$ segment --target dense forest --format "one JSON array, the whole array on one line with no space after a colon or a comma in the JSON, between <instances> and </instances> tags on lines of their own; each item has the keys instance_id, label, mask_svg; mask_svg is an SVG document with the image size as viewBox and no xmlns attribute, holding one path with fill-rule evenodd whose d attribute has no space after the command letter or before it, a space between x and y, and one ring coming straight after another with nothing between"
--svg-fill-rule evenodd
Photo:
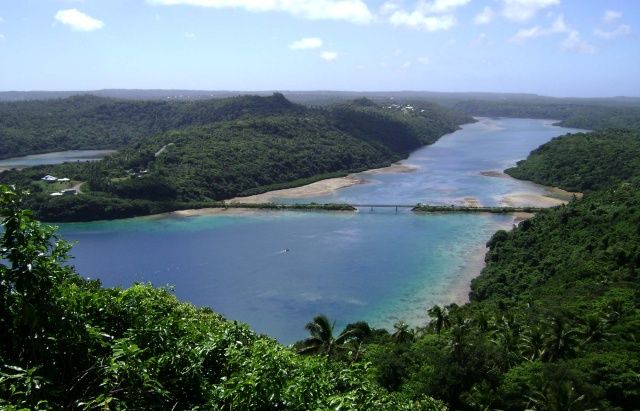
<instances>
[{"instance_id":1,"label":"dense forest","mask_svg":"<svg viewBox=\"0 0 640 411\"><path fill-rule=\"evenodd\" d=\"M635 177L640 177L640 131L624 129L609 129L598 132L570 134L555 138L531 152L527 159L519 162L516 167L504 171L515 178L529 180L544 185L560 187L567 190L581 192L605 189L623 181L629 180Z\"/></svg>"},{"instance_id":2,"label":"dense forest","mask_svg":"<svg viewBox=\"0 0 640 411\"><path fill-rule=\"evenodd\" d=\"M119 149L142 138L170 130L234 119L249 115L258 116L267 113L272 115L280 112L295 113L304 109L291 103L278 93L270 97L245 96L197 101L142 101L110 99L87 95L58 99L0 103L0 158L4 158L44 152L78 149Z\"/></svg>"},{"instance_id":3,"label":"dense forest","mask_svg":"<svg viewBox=\"0 0 640 411\"><path fill-rule=\"evenodd\" d=\"M139 137L102 161L34 167L19 171L8 171L0 175L0 182L15 184L31 191L27 205L42 219L50 221L73 221L134 216L182 208L200 207L217 201L311 182L320 179L385 166L408 156L411 151L423 145L435 142L440 136L456 130L460 124L473 121L469 116L431 104L381 106L367 99L359 99L320 109L308 108L290 103L281 94L270 97L246 97L200 102L162 103L173 109L191 105L200 109L189 113L191 125L148 136ZM82 196L49 197L49 187L39 180L48 174L84 182ZM125 113L133 106L141 110L151 122L155 111L144 107L158 108L157 103L112 101L109 109ZM92 117L78 116L80 124L92 124ZM185 119L177 115L176 120L164 119L175 126ZM67 100L55 100L57 106ZM71 104L80 98L71 98Z\"/></svg>"}]
</instances>

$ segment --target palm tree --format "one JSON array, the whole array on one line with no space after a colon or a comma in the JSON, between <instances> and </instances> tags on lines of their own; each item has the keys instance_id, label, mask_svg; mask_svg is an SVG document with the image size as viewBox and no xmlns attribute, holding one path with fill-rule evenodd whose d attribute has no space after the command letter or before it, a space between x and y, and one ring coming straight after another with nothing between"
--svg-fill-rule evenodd
<instances>
[{"instance_id":1,"label":"palm tree","mask_svg":"<svg viewBox=\"0 0 640 411\"><path fill-rule=\"evenodd\" d=\"M347 341L354 336L354 330L346 330L340 334L337 338L333 336L333 332L335 323L330 323L328 319L325 315L318 315L310 322L305 325L305 329L309 331L310 336L302 342L304 348L299 351L302 354L324 354L330 357L334 354L336 348L340 347Z\"/></svg>"},{"instance_id":2,"label":"palm tree","mask_svg":"<svg viewBox=\"0 0 640 411\"><path fill-rule=\"evenodd\" d=\"M450 322L447 310L446 308L442 308L436 305L427 311L429 315L432 319L430 325L439 336L442 329L450 328Z\"/></svg>"},{"instance_id":3,"label":"palm tree","mask_svg":"<svg viewBox=\"0 0 640 411\"><path fill-rule=\"evenodd\" d=\"M410 328L408 324L403 321L399 321L394 324L395 332L392 336L393 341L397 343L405 343L413 341L415 336L414 331Z\"/></svg>"},{"instance_id":4,"label":"palm tree","mask_svg":"<svg viewBox=\"0 0 640 411\"><path fill-rule=\"evenodd\" d=\"M529 397L530 405L534 406L527 409L539 410L560 411L572 411L585 408L579 404L584 400L585 395L577 395L573 385L569 382L559 383L561 384L542 383L538 382L538 387L533 389L532 396Z\"/></svg>"},{"instance_id":5,"label":"palm tree","mask_svg":"<svg viewBox=\"0 0 640 411\"><path fill-rule=\"evenodd\" d=\"M551 328L546 340L545 356L548 361L555 361L564 358L574 352L577 345L576 336L576 331L569 329L564 320L559 316L555 316L551 321Z\"/></svg>"},{"instance_id":6,"label":"palm tree","mask_svg":"<svg viewBox=\"0 0 640 411\"><path fill-rule=\"evenodd\" d=\"M600 318L599 316L593 314L587 316L583 328L579 331L584 339L583 344L605 340L613 334L607 332L605 328L606 326L606 321Z\"/></svg>"},{"instance_id":7,"label":"palm tree","mask_svg":"<svg viewBox=\"0 0 640 411\"><path fill-rule=\"evenodd\" d=\"M521 338L520 345L520 349L523 356L525 358L529 361L534 361L544 356L545 354L545 334L543 328L536 324L525 329Z\"/></svg>"}]
</instances>

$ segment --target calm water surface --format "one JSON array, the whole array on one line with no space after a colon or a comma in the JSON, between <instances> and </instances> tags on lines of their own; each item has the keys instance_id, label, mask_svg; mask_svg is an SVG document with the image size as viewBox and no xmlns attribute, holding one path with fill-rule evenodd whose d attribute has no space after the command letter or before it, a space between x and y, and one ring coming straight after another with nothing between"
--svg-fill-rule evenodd
<instances>
[{"instance_id":1,"label":"calm water surface","mask_svg":"<svg viewBox=\"0 0 640 411\"><path fill-rule=\"evenodd\" d=\"M45 165L60 164L65 162L88 161L92 161L99 160L104 157L115 152L115 150L68 150L70 151L53 152L49 153L10 158L8 159L0 160L0 168L22 168L40 165Z\"/></svg>"},{"instance_id":2,"label":"calm water surface","mask_svg":"<svg viewBox=\"0 0 640 411\"><path fill-rule=\"evenodd\" d=\"M157 286L171 284L179 298L211 307L229 318L247 322L255 329L289 343L306 336L304 324L320 312L337 321L338 328L352 321L366 320L376 326L391 327L399 318L418 326L426 321L426 309L434 304L448 304L466 293L470 275L478 270L486 242L497 229L511 227L512 217L471 214L452 214L417 216L407 211L378 210L354 213L292 212L263 212L217 216L148 218L62 225L61 232L67 239L79 242L72 251L74 264L82 275L101 279L106 286L127 286L134 282L148 281ZM343 189L332 195L313 199L319 201L344 201L366 203L451 203L473 196L485 204L496 204L503 195L515 192L542 193L545 188L511 179L482 176L480 171L501 170L527 155L529 151L553 137L572 131L552 126L550 121L513 119L484 119L415 152L405 163L418 166L414 173L363 174L368 183Z\"/></svg>"}]
</instances>

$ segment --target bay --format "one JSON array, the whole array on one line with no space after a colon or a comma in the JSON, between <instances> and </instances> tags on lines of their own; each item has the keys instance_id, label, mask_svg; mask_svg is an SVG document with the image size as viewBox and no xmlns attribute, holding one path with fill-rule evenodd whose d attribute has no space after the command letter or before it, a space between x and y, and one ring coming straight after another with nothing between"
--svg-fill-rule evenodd
<instances>
[{"instance_id":1,"label":"bay","mask_svg":"<svg viewBox=\"0 0 640 411\"><path fill-rule=\"evenodd\" d=\"M77 242L72 252L72 263L82 275L101 279L106 286L127 286L135 282L149 282L157 286L172 285L179 298L201 306L207 306L231 319L247 322L256 330L287 344L305 337L304 324L321 312L336 322L337 331L349 322L365 320L377 327L390 327L400 318L415 326L427 322L426 310L434 304L464 302L470 280L481 268L486 242L497 229L511 227L514 218L509 215L453 214L417 215L407 211L388 209L362 210L357 213L302 212L242 212L220 215L186 217L166 216L61 225L63 237ZM529 151L553 137L573 130L554 127L551 121L519 119L482 119L412 154L404 163L418 167L413 173L363 173L362 177L367 183L341 189L330 195L311 199L281 199L285 201L341 201L365 203L453 203L471 196L486 205L499 203L505 196L514 193L546 194L547 188L509 178L483 175L482 171L499 171L525 157Z\"/></svg>"}]
</instances>

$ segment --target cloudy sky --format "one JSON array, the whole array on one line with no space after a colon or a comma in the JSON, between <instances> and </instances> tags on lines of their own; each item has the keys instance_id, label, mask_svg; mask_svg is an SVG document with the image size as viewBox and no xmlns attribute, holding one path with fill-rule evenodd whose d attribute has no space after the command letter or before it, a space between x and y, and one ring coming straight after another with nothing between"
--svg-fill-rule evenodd
<instances>
[{"instance_id":1,"label":"cloudy sky","mask_svg":"<svg viewBox=\"0 0 640 411\"><path fill-rule=\"evenodd\" d=\"M403 90L526 92L557 96L640 96L640 0L18 0L0 0L0 90L86 90L106 88L170 88L228 90Z\"/></svg>"}]
</instances>

